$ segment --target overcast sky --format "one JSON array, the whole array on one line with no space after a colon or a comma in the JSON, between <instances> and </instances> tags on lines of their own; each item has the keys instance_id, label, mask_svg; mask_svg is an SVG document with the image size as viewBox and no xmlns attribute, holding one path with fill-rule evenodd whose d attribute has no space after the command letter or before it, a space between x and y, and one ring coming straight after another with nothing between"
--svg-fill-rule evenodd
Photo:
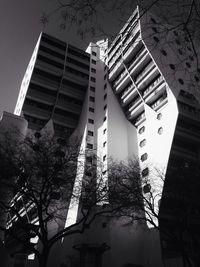
<instances>
[{"instance_id":1,"label":"overcast sky","mask_svg":"<svg viewBox=\"0 0 200 267\"><path fill-rule=\"evenodd\" d=\"M52 9L52 4L56 0L1 0L0 11L0 34L1 38L0 45L0 116L4 110L13 113L22 80L27 66L40 33L43 28L42 24L40 23L40 19L43 12ZM65 31L61 31L59 27L59 16L54 16L44 30L50 34L54 35L54 36L77 46L81 48L85 49L89 43L90 38L83 41L81 41L80 37L76 37L76 29L71 29L67 28ZM115 29L116 25L116 19L113 24L114 19L111 19L111 14L109 14L109 18L102 18L107 31L107 29L114 29L115 33L119 29Z\"/></svg>"}]
</instances>

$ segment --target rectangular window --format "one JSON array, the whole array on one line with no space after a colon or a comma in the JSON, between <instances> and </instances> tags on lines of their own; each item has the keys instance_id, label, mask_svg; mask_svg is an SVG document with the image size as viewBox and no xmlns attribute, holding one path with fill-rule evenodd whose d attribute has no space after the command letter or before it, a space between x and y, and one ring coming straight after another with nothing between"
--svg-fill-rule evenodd
<instances>
[{"instance_id":1,"label":"rectangular window","mask_svg":"<svg viewBox=\"0 0 200 267\"><path fill-rule=\"evenodd\" d=\"M103 147L105 147L107 142L106 141L103 143Z\"/></svg>"},{"instance_id":2,"label":"rectangular window","mask_svg":"<svg viewBox=\"0 0 200 267\"><path fill-rule=\"evenodd\" d=\"M87 148L89 149L93 149L93 144L87 143Z\"/></svg>"},{"instance_id":3,"label":"rectangular window","mask_svg":"<svg viewBox=\"0 0 200 267\"><path fill-rule=\"evenodd\" d=\"M88 131L88 136L93 136L95 134L91 131Z\"/></svg>"},{"instance_id":4,"label":"rectangular window","mask_svg":"<svg viewBox=\"0 0 200 267\"><path fill-rule=\"evenodd\" d=\"M86 161L89 163L92 163L92 157L86 157Z\"/></svg>"},{"instance_id":5,"label":"rectangular window","mask_svg":"<svg viewBox=\"0 0 200 267\"><path fill-rule=\"evenodd\" d=\"M95 92L95 87L91 86L90 87L90 91Z\"/></svg>"},{"instance_id":6,"label":"rectangular window","mask_svg":"<svg viewBox=\"0 0 200 267\"><path fill-rule=\"evenodd\" d=\"M107 65L104 66L104 72L107 68Z\"/></svg>"},{"instance_id":7,"label":"rectangular window","mask_svg":"<svg viewBox=\"0 0 200 267\"><path fill-rule=\"evenodd\" d=\"M94 111L94 108L89 107L89 111L93 113L94 113L95 109Z\"/></svg>"},{"instance_id":8,"label":"rectangular window","mask_svg":"<svg viewBox=\"0 0 200 267\"><path fill-rule=\"evenodd\" d=\"M105 111L107 109L107 105L105 105L104 108Z\"/></svg>"},{"instance_id":9,"label":"rectangular window","mask_svg":"<svg viewBox=\"0 0 200 267\"><path fill-rule=\"evenodd\" d=\"M106 155L103 156L103 161L107 160L106 159Z\"/></svg>"},{"instance_id":10,"label":"rectangular window","mask_svg":"<svg viewBox=\"0 0 200 267\"><path fill-rule=\"evenodd\" d=\"M106 80L107 74L104 75L104 80Z\"/></svg>"},{"instance_id":11,"label":"rectangular window","mask_svg":"<svg viewBox=\"0 0 200 267\"><path fill-rule=\"evenodd\" d=\"M96 79L94 77L90 77L90 79L92 82L96 82Z\"/></svg>"},{"instance_id":12,"label":"rectangular window","mask_svg":"<svg viewBox=\"0 0 200 267\"><path fill-rule=\"evenodd\" d=\"M92 64L96 65L96 60L92 59Z\"/></svg>"},{"instance_id":13,"label":"rectangular window","mask_svg":"<svg viewBox=\"0 0 200 267\"><path fill-rule=\"evenodd\" d=\"M108 88L107 87L107 82L104 86L104 89Z\"/></svg>"},{"instance_id":14,"label":"rectangular window","mask_svg":"<svg viewBox=\"0 0 200 267\"><path fill-rule=\"evenodd\" d=\"M94 124L94 120L92 119L88 119L88 123L93 124Z\"/></svg>"},{"instance_id":15,"label":"rectangular window","mask_svg":"<svg viewBox=\"0 0 200 267\"><path fill-rule=\"evenodd\" d=\"M90 102L95 102L95 98L91 96L89 98Z\"/></svg>"},{"instance_id":16,"label":"rectangular window","mask_svg":"<svg viewBox=\"0 0 200 267\"><path fill-rule=\"evenodd\" d=\"M107 171L106 170L101 173L104 175L105 175Z\"/></svg>"},{"instance_id":17,"label":"rectangular window","mask_svg":"<svg viewBox=\"0 0 200 267\"><path fill-rule=\"evenodd\" d=\"M103 120L105 122L107 118L106 119L106 115Z\"/></svg>"},{"instance_id":18,"label":"rectangular window","mask_svg":"<svg viewBox=\"0 0 200 267\"><path fill-rule=\"evenodd\" d=\"M104 129L103 132L104 135L106 133L106 129Z\"/></svg>"},{"instance_id":19,"label":"rectangular window","mask_svg":"<svg viewBox=\"0 0 200 267\"><path fill-rule=\"evenodd\" d=\"M92 55L96 56L97 55L96 52L92 51Z\"/></svg>"},{"instance_id":20,"label":"rectangular window","mask_svg":"<svg viewBox=\"0 0 200 267\"><path fill-rule=\"evenodd\" d=\"M92 68L91 67L91 71L92 73L96 73L96 69Z\"/></svg>"},{"instance_id":21,"label":"rectangular window","mask_svg":"<svg viewBox=\"0 0 200 267\"><path fill-rule=\"evenodd\" d=\"M104 95L104 100L106 100L107 96L107 94Z\"/></svg>"}]
</instances>

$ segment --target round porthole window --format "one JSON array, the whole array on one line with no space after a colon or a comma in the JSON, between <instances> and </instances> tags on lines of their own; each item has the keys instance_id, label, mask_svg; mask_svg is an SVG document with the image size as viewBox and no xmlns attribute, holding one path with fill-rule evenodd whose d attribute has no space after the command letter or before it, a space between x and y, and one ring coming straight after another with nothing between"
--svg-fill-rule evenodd
<instances>
[{"instance_id":1,"label":"round porthole window","mask_svg":"<svg viewBox=\"0 0 200 267\"><path fill-rule=\"evenodd\" d=\"M157 115L157 119L160 120L162 118L162 114L160 113Z\"/></svg>"},{"instance_id":2,"label":"round porthole window","mask_svg":"<svg viewBox=\"0 0 200 267\"><path fill-rule=\"evenodd\" d=\"M161 126L158 130L158 134L161 135L163 132L163 128Z\"/></svg>"}]
</instances>

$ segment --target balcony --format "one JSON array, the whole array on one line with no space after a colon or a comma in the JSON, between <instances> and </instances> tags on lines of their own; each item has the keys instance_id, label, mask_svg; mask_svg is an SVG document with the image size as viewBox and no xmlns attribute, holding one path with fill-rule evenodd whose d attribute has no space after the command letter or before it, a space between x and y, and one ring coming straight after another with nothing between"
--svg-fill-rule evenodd
<instances>
[{"instance_id":1,"label":"balcony","mask_svg":"<svg viewBox=\"0 0 200 267\"><path fill-rule=\"evenodd\" d=\"M142 103L142 100L139 96L137 99L130 103L128 107L130 112L131 112L138 106Z\"/></svg>"},{"instance_id":2,"label":"balcony","mask_svg":"<svg viewBox=\"0 0 200 267\"><path fill-rule=\"evenodd\" d=\"M142 47L141 51L140 49L139 52L134 57L131 61L127 66L129 71L130 71L135 67L138 62L139 64L140 59L142 62L146 57L148 54L147 50L145 49L147 48Z\"/></svg>"},{"instance_id":3,"label":"balcony","mask_svg":"<svg viewBox=\"0 0 200 267\"><path fill-rule=\"evenodd\" d=\"M50 79L44 77L44 76L37 74L34 73L32 77L31 82L34 82L32 83L36 84L49 88L50 90L57 91L57 90L59 86L59 82L54 81Z\"/></svg>"},{"instance_id":4,"label":"balcony","mask_svg":"<svg viewBox=\"0 0 200 267\"><path fill-rule=\"evenodd\" d=\"M161 97L155 102L150 106L155 110L157 110L167 103L168 99L167 101L167 95L166 90Z\"/></svg>"},{"instance_id":5,"label":"balcony","mask_svg":"<svg viewBox=\"0 0 200 267\"><path fill-rule=\"evenodd\" d=\"M163 84L163 80L164 81L162 76L160 76L155 80L154 81L154 82L149 85L143 92L143 97L146 97L153 91L161 85L162 82Z\"/></svg>"},{"instance_id":6,"label":"balcony","mask_svg":"<svg viewBox=\"0 0 200 267\"><path fill-rule=\"evenodd\" d=\"M74 113L79 115L81 112L82 107L79 105L77 105L73 103L68 101L64 101L63 99L59 99L56 105L58 107L61 109Z\"/></svg>"},{"instance_id":7,"label":"balcony","mask_svg":"<svg viewBox=\"0 0 200 267\"><path fill-rule=\"evenodd\" d=\"M65 127L74 128L75 128L78 122L79 121L69 118L71 117L64 116L54 113L53 118L54 122L59 124Z\"/></svg>"},{"instance_id":8,"label":"balcony","mask_svg":"<svg viewBox=\"0 0 200 267\"><path fill-rule=\"evenodd\" d=\"M135 119L134 124L137 128L142 122L144 122L146 120L145 113L144 111L143 113L142 113Z\"/></svg>"},{"instance_id":9,"label":"balcony","mask_svg":"<svg viewBox=\"0 0 200 267\"><path fill-rule=\"evenodd\" d=\"M25 104L24 104L23 108L23 112L28 115L42 119L45 119L46 120L50 118L51 112L52 111L48 111L43 109L38 108L38 107Z\"/></svg>"},{"instance_id":10,"label":"balcony","mask_svg":"<svg viewBox=\"0 0 200 267\"><path fill-rule=\"evenodd\" d=\"M178 105L179 111L183 115L191 119L191 120L195 120L199 121L200 119L200 110L195 108L195 107L189 105L182 102L178 101Z\"/></svg>"},{"instance_id":11,"label":"balcony","mask_svg":"<svg viewBox=\"0 0 200 267\"><path fill-rule=\"evenodd\" d=\"M120 83L122 79L127 73L126 69L124 69L124 71L119 75L117 79L113 84L113 88L115 89L119 83Z\"/></svg>"},{"instance_id":12,"label":"balcony","mask_svg":"<svg viewBox=\"0 0 200 267\"><path fill-rule=\"evenodd\" d=\"M38 91L33 89L29 89L26 97L30 99L33 99L39 102L45 103L49 104L49 103L53 105L56 99L56 97L54 96L49 95L48 92L44 93L46 92L42 93Z\"/></svg>"},{"instance_id":13,"label":"balcony","mask_svg":"<svg viewBox=\"0 0 200 267\"><path fill-rule=\"evenodd\" d=\"M131 100L136 96L137 92L136 88L133 86L128 90L127 91L122 100L122 106L124 106L128 104L128 102L129 104Z\"/></svg>"},{"instance_id":14,"label":"balcony","mask_svg":"<svg viewBox=\"0 0 200 267\"><path fill-rule=\"evenodd\" d=\"M138 86L139 84L142 80L144 77L145 76L152 70L155 66L153 61L151 61L142 71L141 73L140 71L140 74L136 76L135 81L135 82Z\"/></svg>"},{"instance_id":15,"label":"balcony","mask_svg":"<svg viewBox=\"0 0 200 267\"><path fill-rule=\"evenodd\" d=\"M64 95L67 96L71 97L76 99L83 100L85 95L85 92L72 87L73 86L70 86L62 84L61 88L59 92L59 93Z\"/></svg>"},{"instance_id":16,"label":"balcony","mask_svg":"<svg viewBox=\"0 0 200 267\"><path fill-rule=\"evenodd\" d=\"M63 71L62 69L47 63L46 63L41 60L37 60L37 63L34 65L39 69L43 69L41 70L47 71L55 75L61 75ZM64 68L64 65L63 66Z\"/></svg>"}]
</instances>

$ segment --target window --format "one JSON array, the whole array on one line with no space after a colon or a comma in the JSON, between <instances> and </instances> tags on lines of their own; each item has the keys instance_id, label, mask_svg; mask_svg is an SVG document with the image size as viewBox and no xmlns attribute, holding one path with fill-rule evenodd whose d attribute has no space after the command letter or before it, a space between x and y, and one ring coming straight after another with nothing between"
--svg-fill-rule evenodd
<instances>
[{"instance_id":1,"label":"window","mask_svg":"<svg viewBox=\"0 0 200 267\"><path fill-rule=\"evenodd\" d=\"M104 80L106 80L107 74L104 75Z\"/></svg>"},{"instance_id":2,"label":"window","mask_svg":"<svg viewBox=\"0 0 200 267\"><path fill-rule=\"evenodd\" d=\"M104 129L103 132L104 135L106 133L106 129Z\"/></svg>"},{"instance_id":3,"label":"window","mask_svg":"<svg viewBox=\"0 0 200 267\"><path fill-rule=\"evenodd\" d=\"M151 185L150 184L146 184L143 188L143 191L145 194L150 192L151 190Z\"/></svg>"},{"instance_id":4,"label":"window","mask_svg":"<svg viewBox=\"0 0 200 267\"><path fill-rule=\"evenodd\" d=\"M92 55L96 56L97 55L96 52L92 51Z\"/></svg>"},{"instance_id":5,"label":"window","mask_svg":"<svg viewBox=\"0 0 200 267\"><path fill-rule=\"evenodd\" d=\"M148 156L147 152L146 154L145 152L141 157L141 161L143 162L143 161L147 160Z\"/></svg>"},{"instance_id":6,"label":"window","mask_svg":"<svg viewBox=\"0 0 200 267\"><path fill-rule=\"evenodd\" d=\"M177 38L175 41L177 45L180 45L181 44L179 40Z\"/></svg>"},{"instance_id":7,"label":"window","mask_svg":"<svg viewBox=\"0 0 200 267\"><path fill-rule=\"evenodd\" d=\"M146 139L144 139L140 142L139 146L140 144L140 148L141 147L145 146L146 142Z\"/></svg>"},{"instance_id":8,"label":"window","mask_svg":"<svg viewBox=\"0 0 200 267\"><path fill-rule=\"evenodd\" d=\"M90 87L90 91L95 92L95 87L91 86Z\"/></svg>"},{"instance_id":9,"label":"window","mask_svg":"<svg viewBox=\"0 0 200 267\"><path fill-rule=\"evenodd\" d=\"M89 98L90 102L95 102L95 98L91 96Z\"/></svg>"},{"instance_id":10,"label":"window","mask_svg":"<svg viewBox=\"0 0 200 267\"><path fill-rule=\"evenodd\" d=\"M92 157L86 157L86 161L89 163L92 163Z\"/></svg>"},{"instance_id":11,"label":"window","mask_svg":"<svg viewBox=\"0 0 200 267\"><path fill-rule=\"evenodd\" d=\"M92 73L96 73L96 69L92 68L91 67L91 71Z\"/></svg>"},{"instance_id":12,"label":"window","mask_svg":"<svg viewBox=\"0 0 200 267\"><path fill-rule=\"evenodd\" d=\"M101 173L104 175L105 175L107 171L106 170Z\"/></svg>"},{"instance_id":13,"label":"window","mask_svg":"<svg viewBox=\"0 0 200 267\"><path fill-rule=\"evenodd\" d=\"M163 128L161 126L158 130L158 134L161 135L163 132Z\"/></svg>"},{"instance_id":14,"label":"window","mask_svg":"<svg viewBox=\"0 0 200 267\"><path fill-rule=\"evenodd\" d=\"M107 87L107 83L105 84L104 85L104 89L108 88Z\"/></svg>"},{"instance_id":15,"label":"window","mask_svg":"<svg viewBox=\"0 0 200 267\"><path fill-rule=\"evenodd\" d=\"M155 36L153 37L154 41L158 43L159 41L159 39Z\"/></svg>"},{"instance_id":16,"label":"window","mask_svg":"<svg viewBox=\"0 0 200 267\"><path fill-rule=\"evenodd\" d=\"M94 135L92 131L88 131L88 136L93 136Z\"/></svg>"},{"instance_id":17,"label":"window","mask_svg":"<svg viewBox=\"0 0 200 267\"><path fill-rule=\"evenodd\" d=\"M199 78L195 75L194 77L197 83L198 81L199 83Z\"/></svg>"},{"instance_id":18,"label":"window","mask_svg":"<svg viewBox=\"0 0 200 267\"><path fill-rule=\"evenodd\" d=\"M175 65L173 64L169 64L169 67L173 70L175 70Z\"/></svg>"},{"instance_id":19,"label":"window","mask_svg":"<svg viewBox=\"0 0 200 267\"><path fill-rule=\"evenodd\" d=\"M92 59L92 64L96 65L96 60Z\"/></svg>"},{"instance_id":20,"label":"window","mask_svg":"<svg viewBox=\"0 0 200 267\"><path fill-rule=\"evenodd\" d=\"M186 66L189 68L191 68L191 66L189 62L186 62Z\"/></svg>"},{"instance_id":21,"label":"window","mask_svg":"<svg viewBox=\"0 0 200 267\"><path fill-rule=\"evenodd\" d=\"M144 177L148 175L149 174L149 170L148 167L142 170L142 177Z\"/></svg>"},{"instance_id":22,"label":"window","mask_svg":"<svg viewBox=\"0 0 200 267\"><path fill-rule=\"evenodd\" d=\"M105 105L104 108L105 111L107 109L107 105Z\"/></svg>"},{"instance_id":23,"label":"window","mask_svg":"<svg viewBox=\"0 0 200 267\"><path fill-rule=\"evenodd\" d=\"M158 33L158 31L156 27L152 27L152 30L156 33Z\"/></svg>"},{"instance_id":24,"label":"window","mask_svg":"<svg viewBox=\"0 0 200 267\"><path fill-rule=\"evenodd\" d=\"M89 111L93 113L94 113L95 109L94 111L94 108L89 107Z\"/></svg>"},{"instance_id":25,"label":"window","mask_svg":"<svg viewBox=\"0 0 200 267\"><path fill-rule=\"evenodd\" d=\"M104 71L106 71L107 67L107 65L104 66Z\"/></svg>"},{"instance_id":26,"label":"window","mask_svg":"<svg viewBox=\"0 0 200 267\"><path fill-rule=\"evenodd\" d=\"M145 126L143 126L139 129L138 133L139 131L139 134L142 134L145 130Z\"/></svg>"},{"instance_id":27,"label":"window","mask_svg":"<svg viewBox=\"0 0 200 267\"><path fill-rule=\"evenodd\" d=\"M181 55L183 55L183 53L181 49L178 49L178 53Z\"/></svg>"},{"instance_id":28,"label":"window","mask_svg":"<svg viewBox=\"0 0 200 267\"><path fill-rule=\"evenodd\" d=\"M106 115L103 120L105 122L107 118L106 119Z\"/></svg>"},{"instance_id":29,"label":"window","mask_svg":"<svg viewBox=\"0 0 200 267\"><path fill-rule=\"evenodd\" d=\"M103 147L105 147L107 142L106 141L103 143Z\"/></svg>"},{"instance_id":30,"label":"window","mask_svg":"<svg viewBox=\"0 0 200 267\"><path fill-rule=\"evenodd\" d=\"M160 113L157 115L157 119L160 120L162 118L162 114Z\"/></svg>"},{"instance_id":31,"label":"window","mask_svg":"<svg viewBox=\"0 0 200 267\"><path fill-rule=\"evenodd\" d=\"M156 24L156 20L153 18L151 18L151 22L155 24Z\"/></svg>"},{"instance_id":32,"label":"window","mask_svg":"<svg viewBox=\"0 0 200 267\"><path fill-rule=\"evenodd\" d=\"M103 156L103 161L107 160L106 159L106 155Z\"/></svg>"},{"instance_id":33,"label":"window","mask_svg":"<svg viewBox=\"0 0 200 267\"><path fill-rule=\"evenodd\" d=\"M94 77L90 77L90 79L92 82L96 82L96 79Z\"/></svg>"},{"instance_id":34,"label":"window","mask_svg":"<svg viewBox=\"0 0 200 267\"><path fill-rule=\"evenodd\" d=\"M86 170L85 173L86 176L90 176L91 178L92 174L91 172Z\"/></svg>"},{"instance_id":35,"label":"window","mask_svg":"<svg viewBox=\"0 0 200 267\"><path fill-rule=\"evenodd\" d=\"M167 52L163 49L161 51L162 55L167 56Z\"/></svg>"},{"instance_id":36,"label":"window","mask_svg":"<svg viewBox=\"0 0 200 267\"><path fill-rule=\"evenodd\" d=\"M93 149L93 144L87 143L87 148L89 149Z\"/></svg>"},{"instance_id":37,"label":"window","mask_svg":"<svg viewBox=\"0 0 200 267\"><path fill-rule=\"evenodd\" d=\"M185 84L184 83L184 82L180 77L178 80L181 85Z\"/></svg>"},{"instance_id":38,"label":"window","mask_svg":"<svg viewBox=\"0 0 200 267\"><path fill-rule=\"evenodd\" d=\"M104 95L104 101L107 97L107 94Z\"/></svg>"},{"instance_id":39,"label":"window","mask_svg":"<svg viewBox=\"0 0 200 267\"><path fill-rule=\"evenodd\" d=\"M88 123L93 124L94 124L94 120L92 119L88 119Z\"/></svg>"}]
</instances>

